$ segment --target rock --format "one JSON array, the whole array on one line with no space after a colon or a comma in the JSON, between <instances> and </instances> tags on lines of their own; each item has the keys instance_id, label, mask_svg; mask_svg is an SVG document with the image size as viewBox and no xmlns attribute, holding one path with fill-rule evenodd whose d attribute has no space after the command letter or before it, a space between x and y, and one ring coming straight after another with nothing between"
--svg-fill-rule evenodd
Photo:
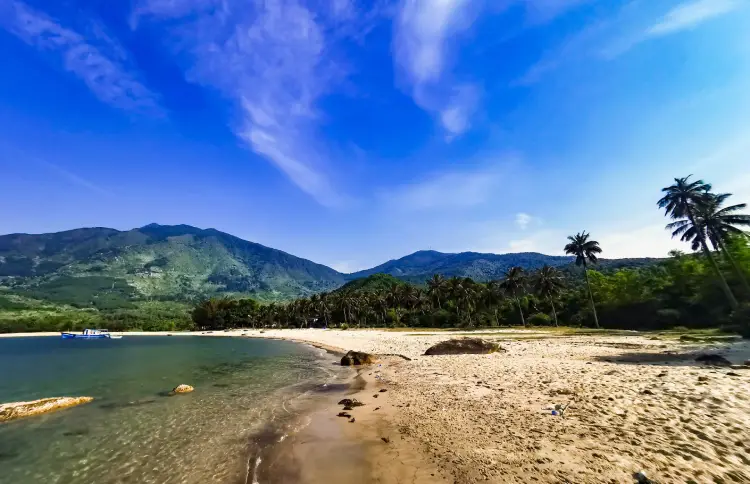
<instances>
[{"instance_id":1,"label":"rock","mask_svg":"<svg viewBox=\"0 0 750 484\"><path fill-rule=\"evenodd\" d=\"M654 395L653 391L652 391L649 389L644 389L641 393L645 395Z\"/></svg>"},{"instance_id":2,"label":"rock","mask_svg":"<svg viewBox=\"0 0 750 484\"><path fill-rule=\"evenodd\" d=\"M351 418L351 415L345 412L340 412L336 415L339 417Z\"/></svg>"},{"instance_id":3,"label":"rock","mask_svg":"<svg viewBox=\"0 0 750 484\"><path fill-rule=\"evenodd\" d=\"M725 375L730 376L736 377L741 375L738 374L733 372L729 372Z\"/></svg>"},{"instance_id":4,"label":"rock","mask_svg":"<svg viewBox=\"0 0 750 484\"><path fill-rule=\"evenodd\" d=\"M488 354L505 350L496 343L477 338L467 338L463 339L453 339L439 343L429 348L424 355L446 355L469 354Z\"/></svg>"},{"instance_id":5,"label":"rock","mask_svg":"<svg viewBox=\"0 0 750 484\"><path fill-rule=\"evenodd\" d=\"M192 386L185 384L181 384L176 387L170 392L169 391L169 396L174 396L172 395L180 394L189 393L194 391L194 388Z\"/></svg>"},{"instance_id":6,"label":"rock","mask_svg":"<svg viewBox=\"0 0 750 484\"><path fill-rule=\"evenodd\" d=\"M639 471L641 472L635 472L633 476L636 480L638 484L654 484L652 480L647 477L643 471Z\"/></svg>"},{"instance_id":7,"label":"rock","mask_svg":"<svg viewBox=\"0 0 750 484\"><path fill-rule=\"evenodd\" d=\"M51 397L32 401L8 403L0 405L0 422L3 422L20 418L42 414L86 403L93 401L93 397Z\"/></svg>"},{"instance_id":8,"label":"rock","mask_svg":"<svg viewBox=\"0 0 750 484\"><path fill-rule=\"evenodd\" d=\"M378 391L381 393L383 393L388 391L387 389L383 388Z\"/></svg>"},{"instance_id":9,"label":"rock","mask_svg":"<svg viewBox=\"0 0 750 484\"><path fill-rule=\"evenodd\" d=\"M722 356L717 354L702 354L696 357L695 361L709 365L716 366L731 366L731 362Z\"/></svg>"},{"instance_id":10,"label":"rock","mask_svg":"<svg viewBox=\"0 0 750 484\"><path fill-rule=\"evenodd\" d=\"M390 439L387 437L381 437L381 439L383 442L387 444L390 443Z\"/></svg>"},{"instance_id":11,"label":"rock","mask_svg":"<svg viewBox=\"0 0 750 484\"><path fill-rule=\"evenodd\" d=\"M373 397L374 398L378 398L379 395L378 394L374 394Z\"/></svg>"},{"instance_id":12,"label":"rock","mask_svg":"<svg viewBox=\"0 0 750 484\"><path fill-rule=\"evenodd\" d=\"M349 423L353 423L355 422L355 418L353 417L351 417L349 421Z\"/></svg>"},{"instance_id":13,"label":"rock","mask_svg":"<svg viewBox=\"0 0 750 484\"><path fill-rule=\"evenodd\" d=\"M347 411L348 410L353 410L353 407L349 405L347 405L343 407L343 410Z\"/></svg>"},{"instance_id":14,"label":"rock","mask_svg":"<svg viewBox=\"0 0 750 484\"><path fill-rule=\"evenodd\" d=\"M342 357L341 362L341 366L354 366L365 365L374 363L375 359L373 355L367 353L354 351L348 351L346 355Z\"/></svg>"},{"instance_id":15,"label":"rock","mask_svg":"<svg viewBox=\"0 0 750 484\"><path fill-rule=\"evenodd\" d=\"M353 407L363 406L365 404L355 399L350 399L346 398L338 402L339 405L343 405Z\"/></svg>"},{"instance_id":16,"label":"rock","mask_svg":"<svg viewBox=\"0 0 750 484\"><path fill-rule=\"evenodd\" d=\"M699 382L705 382L709 380L710 379L706 376L699 376L698 379Z\"/></svg>"}]
</instances>

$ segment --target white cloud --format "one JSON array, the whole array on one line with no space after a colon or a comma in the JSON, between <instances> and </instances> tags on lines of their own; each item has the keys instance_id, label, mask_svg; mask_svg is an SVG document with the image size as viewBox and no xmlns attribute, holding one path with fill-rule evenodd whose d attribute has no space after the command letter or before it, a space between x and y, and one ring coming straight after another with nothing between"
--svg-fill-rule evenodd
<instances>
[{"instance_id":1,"label":"white cloud","mask_svg":"<svg viewBox=\"0 0 750 484\"><path fill-rule=\"evenodd\" d=\"M737 9L741 6L741 2L737 0L694 0L696 1L686 2L681 4L671 10L656 24L651 27L647 30L647 35L652 36L661 36L670 34L694 27L713 18L721 16L731 12Z\"/></svg>"},{"instance_id":2,"label":"white cloud","mask_svg":"<svg viewBox=\"0 0 750 484\"><path fill-rule=\"evenodd\" d=\"M677 239L672 239L670 234L664 227L670 221L666 219L664 224L657 224L638 227L625 231L610 232L600 230L594 238L599 241L603 250L602 257L607 258L653 257L666 257L670 250L677 249L690 252L690 244L681 242Z\"/></svg>"},{"instance_id":3,"label":"white cloud","mask_svg":"<svg viewBox=\"0 0 750 484\"><path fill-rule=\"evenodd\" d=\"M9 2L0 6L0 26L28 44L41 50L56 52L62 56L65 69L80 78L97 98L108 104L122 109L159 114L157 96L140 82L131 67L125 51L114 39L110 38L98 24L92 24L87 36L62 26L42 12L36 10L21 2Z\"/></svg>"},{"instance_id":4,"label":"white cloud","mask_svg":"<svg viewBox=\"0 0 750 484\"><path fill-rule=\"evenodd\" d=\"M516 214L516 225L522 230L526 230L531 222L533 221L533 217L526 213L521 212Z\"/></svg>"},{"instance_id":5,"label":"white cloud","mask_svg":"<svg viewBox=\"0 0 750 484\"><path fill-rule=\"evenodd\" d=\"M502 178L502 171L495 169L482 169L472 172L450 172L437 174L416 183L408 184L381 194L386 203L392 208L402 210L424 210L442 208L464 208L477 206L485 203L499 186Z\"/></svg>"},{"instance_id":6,"label":"white cloud","mask_svg":"<svg viewBox=\"0 0 750 484\"><path fill-rule=\"evenodd\" d=\"M337 261L329 264L329 268L330 267L337 271L345 274L349 274L361 270L366 269L356 261L352 260L344 260L342 261Z\"/></svg>"},{"instance_id":7,"label":"white cloud","mask_svg":"<svg viewBox=\"0 0 750 484\"><path fill-rule=\"evenodd\" d=\"M329 163L330 151L320 142L317 130L322 116L317 109L318 101L346 79L347 72L337 57L337 42L352 35L361 35L369 29L370 12L359 12L350 1L338 0L317 10L302 0L256 0L248 2L237 0L148 0L140 4L135 11L154 20L162 18L181 19L172 32L178 37L177 48L192 55L188 76L190 80L217 88L236 103L241 117L235 125L235 133L253 151L272 163L303 191L325 206L343 206L350 200L335 187ZM197 11L202 12L200 16L190 15Z\"/></svg>"},{"instance_id":8,"label":"white cloud","mask_svg":"<svg viewBox=\"0 0 750 484\"><path fill-rule=\"evenodd\" d=\"M474 111L478 100L479 89L470 82L457 83L449 77L450 58L456 49L458 35L470 27L478 10L478 3L474 0L402 0L395 23L393 44L396 67L417 105L436 116L451 138L465 132L470 126L470 118Z\"/></svg>"}]
</instances>

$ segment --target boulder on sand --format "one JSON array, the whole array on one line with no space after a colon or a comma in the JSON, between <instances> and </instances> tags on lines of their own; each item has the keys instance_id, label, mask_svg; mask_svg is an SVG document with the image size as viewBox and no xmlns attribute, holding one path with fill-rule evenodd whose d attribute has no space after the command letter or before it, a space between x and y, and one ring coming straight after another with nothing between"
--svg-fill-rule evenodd
<instances>
[{"instance_id":1,"label":"boulder on sand","mask_svg":"<svg viewBox=\"0 0 750 484\"><path fill-rule=\"evenodd\" d=\"M374 356L370 354L362 352L354 351L349 351L342 357L341 362L341 366L356 366L370 364L374 363Z\"/></svg>"},{"instance_id":2,"label":"boulder on sand","mask_svg":"<svg viewBox=\"0 0 750 484\"><path fill-rule=\"evenodd\" d=\"M65 408L87 403L92 401L94 397L54 397L50 398L46 398L33 401L8 403L6 404L0 404L0 422L3 422L24 417L43 414Z\"/></svg>"},{"instance_id":3,"label":"boulder on sand","mask_svg":"<svg viewBox=\"0 0 750 484\"><path fill-rule=\"evenodd\" d=\"M187 393L194 391L194 389L192 386L185 384L180 384L172 390L169 394L171 396L178 394L182 394Z\"/></svg>"},{"instance_id":4,"label":"boulder on sand","mask_svg":"<svg viewBox=\"0 0 750 484\"><path fill-rule=\"evenodd\" d=\"M469 354L488 354L505 350L496 343L477 338L467 338L463 339L453 339L439 343L429 348L424 355L446 355Z\"/></svg>"},{"instance_id":5,"label":"boulder on sand","mask_svg":"<svg viewBox=\"0 0 750 484\"><path fill-rule=\"evenodd\" d=\"M695 361L708 365L717 366L731 366L731 362L724 357L720 355L716 354L702 354L696 357Z\"/></svg>"}]
</instances>

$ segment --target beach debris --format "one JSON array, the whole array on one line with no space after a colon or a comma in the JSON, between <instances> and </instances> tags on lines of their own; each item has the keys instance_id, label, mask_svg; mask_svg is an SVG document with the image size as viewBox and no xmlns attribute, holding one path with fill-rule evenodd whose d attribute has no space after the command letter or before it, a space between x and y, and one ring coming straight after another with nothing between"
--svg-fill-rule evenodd
<instances>
[{"instance_id":1,"label":"beach debris","mask_svg":"<svg viewBox=\"0 0 750 484\"><path fill-rule=\"evenodd\" d=\"M361 402L356 399L352 399L346 398L339 401L338 404L347 406L354 407L364 406L365 404Z\"/></svg>"},{"instance_id":2,"label":"beach debris","mask_svg":"<svg viewBox=\"0 0 750 484\"><path fill-rule=\"evenodd\" d=\"M646 476L646 474L642 471L641 471L634 473L633 476L636 480L638 484L654 484L654 482Z\"/></svg>"},{"instance_id":3,"label":"beach debris","mask_svg":"<svg viewBox=\"0 0 750 484\"><path fill-rule=\"evenodd\" d=\"M375 411L379 410L381 407L377 407L373 410Z\"/></svg>"},{"instance_id":4,"label":"beach debris","mask_svg":"<svg viewBox=\"0 0 750 484\"><path fill-rule=\"evenodd\" d=\"M663 377L667 376L667 372L664 371L660 373L656 376L662 378Z\"/></svg>"},{"instance_id":5,"label":"beach debris","mask_svg":"<svg viewBox=\"0 0 750 484\"><path fill-rule=\"evenodd\" d=\"M491 354L499 351L503 352L507 351L496 343L478 338L466 338L462 339L453 339L441 342L429 348L424 354L429 356L436 355L478 354Z\"/></svg>"},{"instance_id":6,"label":"beach debris","mask_svg":"<svg viewBox=\"0 0 750 484\"><path fill-rule=\"evenodd\" d=\"M709 380L710 379L706 376L699 376L698 379L699 382L705 382Z\"/></svg>"},{"instance_id":7,"label":"beach debris","mask_svg":"<svg viewBox=\"0 0 750 484\"><path fill-rule=\"evenodd\" d=\"M0 404L0 422L3 422L30 416L38 415L82 404L88 403L93 401L93 397L82 396L84 397L57 397L47 398L31 401Z\"/></svg>"},{"instance_id":8,"label":"beach debris","mask_svg":"<svg viewBox=\"0 0 750 484\"><path fill-rule=\"evenodd\" d=\"M378 398L379 395L378 394L374 394L373 397L374 398Z\"/></svg>"},{"instance_id":9,"label":"beach debris","mask_svg":"<svg viewBox=\"0 0 750 484\"><path fill-rule=\"evenodd\" d=\"M387 389L383 388L378 391L381 393L383 393L388 391Z\"/></svg>"},{"instance_id":10,"label":"beach debris","mask_svg":"<svg viewBox=\"0 0 750 484\"><path fill-rule=\"evenodd\" d=\"M700 363L713 366L731 366L731 362L724 357L718 354L701 354L694 360Z\"/></svg>"},{"instance_id":11,"label":"beach debris","mask_svg":"<svg viewBox=\"0 0 750 484\"><path fill-rule=\"evenodd\" d=\"M644 389L641 393L641 394L648 395L654 395L653 391L649 389Z\"/></svg>"},{"instance_id":12,"label":"beach debris","mask_svg":"<svg viewBox=\"0 0 750 484\"><path fill-rule=\"evenodd\" d=\"M351 417L349 421L349 423L353 423L355 422L355 418L353 417Z\"/></svg>"},{"instance_id":13,"label":"beach debris","mask_svg":"<svg viewBox=\"0 0 750 484\"><path fill-rule=\"evenodd\" d=\"M349 351L342 357L341 362L341 366L357 366L371 364L375 362L374 356L368 353L361 352L355 351Z\"/></svg>"},{"instance_id":14,"label":"beach debris","mask_svg":"<svg viewBox=\"0 0 750 484\"><path fill-rule=\"evenodd\" d=\"M351 418L351 415L349 413L345 412L339 412L337 415L337 417L340 417Z\"/></svg>"},{"instance_id":15,"label":"beach debris","mask_svg":"<svg viewBox=\"0 0 750 484\"><path fill-rule=\"evenodd\" d=\"M729 372L725 374L728 376L732 376L736 377L737 376L741 376L738 374L733 372Z\"/></svg>"},{"instance_id":16,"label":"beach debris","mask_svg":"<svg viewBox=\"0 0 750 484\"><path fill-rule=\"evenodd\" d=\"M186 384L181 384L176 387L167 395L172 396L179 394L189 393L194 391L194 387L191 386Z\"/></svg>"},{"instance_id":17,"label":"beach debris","mask_svg":"<svg viewBox=\"0 0 750 484\"><path fill-rule=\"evenodd\" d=\"M551 415L556 416L560 416L564 418L564 414L570 404L570 402L569 401L566 405L558 404L556 404L553 406L548 407L546 410L551 410Z\"/></svg>"},{"instance_id":18,"label":"beach debris","mask_svg":"<svg viewBox=\"0 0 750 484\"><path fill-rule=\"evenodd\" d=\"M391 442L389 437L381 437L381 440L385 443L387 444Z\"/></svg>"}]
</instances>

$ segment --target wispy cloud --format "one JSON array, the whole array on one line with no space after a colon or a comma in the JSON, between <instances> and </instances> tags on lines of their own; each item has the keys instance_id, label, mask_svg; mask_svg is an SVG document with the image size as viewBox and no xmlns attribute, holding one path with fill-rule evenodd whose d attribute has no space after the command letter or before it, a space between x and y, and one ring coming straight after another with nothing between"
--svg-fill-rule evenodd
<instances>
[{"instance_id":1,"label":"wispy cloud","mask_svg":"<svg viewBox=\"0 0 750 484\"><path fill-rule=\"evenodd\" d=\"M522 230L526 230L530 224L534 219L531 215L522 212L516 214L515 222L518 227Z\"/></svg>"},{"instance_id":2,"label":"wispy cloud","mask_svg":"<svg viewBox=\"0 0 750 484\"><path fill-rule=\"evenodd\" d=\"M648 36L661 36L670 34L694 27L706 21L729 13L739 8L742 3L738 0L694 0L696 1L682 3L668 12L659 22L649 28L646 32Z\"/></svg>"},{"instance_id":3,"label":"wispy cloud","mask_svg":"<svg viewBox=\"0 0 750 484\"><path fill-rule=\"evenodd\" d=\"M318 102L346 79L348 71L345 63L340 60L338 43L367 31L369 16L348 1L339 0L315 10L308 3L298 0L253 1L227 0L184 0L180 1L150 0L139 5L136 10L141 18L148 16L150 20L171 19L179 50L190 52L187 79L216 88L235 103L240 114L234 131L253 151L271 162L295 184L321 204L333 207L344 205L350 200L338 190L332 178L334 171L330 166L328 149L320 142L317 130L323 116L317 108ZM197 21L192 13L201 11Z\"/></svg>"},{"instance_id":4,"label":"wispy cloud","mask_svg":"<svg viewBox=\"0 0 750 484\"><path fill-rule=\"evenodd\" d=\"M402 0L395 20L393 45L396 67L401 78L417 105L436 116L450 137L462 134L471 126L470 119L476 107L479 89L470 82L457 82L448 75L451 59L455 52L459 35L471 26L479 10L478 2L471 0Z\"/></svg>"},{"instance_id":5,"label":"wispy cloud","mask_svg":"<svg viewBox=\"0 0 750 484\"><path fill-rule=\"evenodd\" d=\"M499 189L509 170L510 165L514 160L509 158L503 163L480 167L470 170L435 173L415 182L399 186L393 189L382 191L380 195L382 199L389 208L400 210L415 211L436 209L465 208L475 207L486 203Z\"/></svg>"},{"instance_id":6,"label":"wispy cloud","mask_svg":"<svg viewBox=\"0 0 750 484\"><path fill-rule=\"evenodd\" d=\"M608 15L598 18L566 38L557 46L548 51L513 84L526 85L538 82L547 74L563 65L576 62L613 60L628 52L638 45L656 38L678 33L739 9L746 3L739 0L695 0L681 3L666 11L654 2L631 0Z\"/></svg>"},{"instance_id":7,"label":"wispy cloud","mask_svg":"<svg viewBox=\"0 0 750 484\"><path fill-rule=\"evenodd\" d=\"M94 95L107 104L126 110L160 114L156 95L139 81L124 49L97 24L91 24L90 31L85 35L64 27L42 12L36 10L21 2L10 2L0 5L0 26L28 44L41 50L59 53L62 57L65 69L74 74L84 82Z\"/></svg>"}]
</instances>

